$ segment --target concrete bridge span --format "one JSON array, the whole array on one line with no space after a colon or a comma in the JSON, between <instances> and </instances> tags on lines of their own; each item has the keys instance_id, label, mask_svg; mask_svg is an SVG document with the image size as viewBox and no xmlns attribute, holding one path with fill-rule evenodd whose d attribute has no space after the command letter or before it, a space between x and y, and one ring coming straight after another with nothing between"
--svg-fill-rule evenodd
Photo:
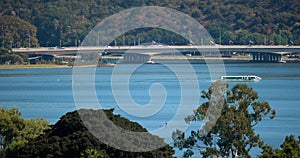
<instances>
[{"instance_id":1,"label":"concrete bridge span","mask_svg":"<svg viewBox=\"0 0 300 158\"><path fill-rule=\"evenodd\" d=\"M94 52L101 53L105 52L110 53L123 54L127 52L133 52L138 54L149 55L165 54L167 55L173 50L184 54L194 52L199 52L205 54L209 53L211 55L216 55L220 53L233 52L237 52L252 53L252 61L263 62L277 62L281 60L282 55L296 53L300 53L300 46L276 46L254 45L251 46L247 45L212 45L194 46L190 45L182 46L176 46L154 45L148 45L146 46L140 45L138 46L104 46L106 47L100 46L88 46L72 47L58 48L54 47L46 48L48 47L36 48L14 48L12 52L24 53L22 54L51 55L55 56L64 55L74 55L89 52Z\"/></svg>"}]
</instances>

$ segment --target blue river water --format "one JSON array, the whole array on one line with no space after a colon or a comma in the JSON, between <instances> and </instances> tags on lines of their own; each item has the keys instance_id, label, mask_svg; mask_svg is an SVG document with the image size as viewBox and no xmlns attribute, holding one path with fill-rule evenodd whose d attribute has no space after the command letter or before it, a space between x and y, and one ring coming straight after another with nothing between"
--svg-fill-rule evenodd
<instances>
[{"instance_id":1,"label":"blue river water","mask_svg":"<svg viewBox=\"0 0 300 158\"><path fill-rule=\"evenodd\" d=\"M260 134L261 138L267 143L274 147L279 147L283 141L285 136L291 134L300 135L300 92L300 63L288 63L284 64L278 63L225 63L226 75L246 75L253 74L262 78L261 82L251 82L247 83L260 95L260 100L264 100L269 102L272 108L276 109L276 117L272 120L266 117L255 127L255 131ZM15 107L21 110L23 118L29 118L44 117L52 123L55 123L65 113L76 109L73 96L72 87L72 68L52 68L50 69L20 69L0 70L0 106L8 108ZM150 64L139 67L131 74L129 84L129 91L134 101L139 104L147 104L151 99L149 96L149 89L152 84L159 83L165 87L167 94L166 101L163 107L158 114L145 118L141 118L128 114L118 107L113 95L111 88L111 77L114 67L98 67L96 70L95 83L97 99L103 108L115 108L115 113L119 114L133 121L136 121L149 130L153 130L160 127L172 119L175 113L177 112L181 94L179 82L176 75L171 70L164 66L159 64L148 65ZM194 63L192 65L197 76L198 82L200 87L199 91L206 89L210 86L211 82L210 74L205 63ZM190 73L180 68L180 64L176 65L181 73ZM230 86L234 86L235 82L229 82ZM199 96L199 103L203 102ZM253 153L255 155L260 153Z\"/></svg>"}]
</instances>

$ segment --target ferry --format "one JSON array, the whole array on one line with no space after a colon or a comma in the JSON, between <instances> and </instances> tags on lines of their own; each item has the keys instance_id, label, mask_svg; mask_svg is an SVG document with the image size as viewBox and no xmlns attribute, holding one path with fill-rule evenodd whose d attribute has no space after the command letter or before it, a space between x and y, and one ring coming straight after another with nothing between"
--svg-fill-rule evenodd
<instances>
[{"instance_id":1,"label":"ferry","mask_svg":"<svg viewBox=\"0 0 300 158\"><path fill-rule=\"evenodd\" d=\"M254 75L248 75L244 76L221 76L220 80L221 79L222 80L236 82L259 82L262 78L259 77Z\"/></svg>"}]
</instances>

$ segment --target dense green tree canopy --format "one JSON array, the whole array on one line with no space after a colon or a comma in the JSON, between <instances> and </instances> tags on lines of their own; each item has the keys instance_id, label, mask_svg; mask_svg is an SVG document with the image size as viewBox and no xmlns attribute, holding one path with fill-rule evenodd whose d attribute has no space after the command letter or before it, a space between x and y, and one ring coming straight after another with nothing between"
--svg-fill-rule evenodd
<instances>
[{"instance_id":1,"label":"dense green tree canopy","mask_svg":"<svg viewBox=\"0 0 300 158\"><path fill-rule=\"evenodd\" d=\"M28 120L22 118L21 116L21 112L17 109L14 108L10 109L0 108L0 157L5 157L4 154L8 157L16 157L15 153L21 148L25 146L31 139L35 138L41 134L42 134L45 129L49 128L49 124L45 119L41 118L34 119Z\"/></svg>"},{"instance_id":2,"label":"dense green tree canopy","mask_svg":"<svg viewBox=\"0 0 300 158\"><path fill-rule=\"evenodd\" d=\"M258 93L246 84L237 84L230 89L226 82L218 81L211 85L208 91L202 91L202 97L208 101L203 103L199 108L194 111L194 115L187 117L187 121L202 121L209 120L203 128L198 130L193 130L188 138L179 137L179 138L175 140L175 146L181 149L186 149L185 156L189 156L193 155L193 149L201 150L202 157L209 157L214 155L220 157L236 156L249 157L249 152L251 148L263 144L263 143L258 134L255 134L253 127L262 120L264 116L270 114L270 118L275 117L275 111L272 110L268 102L258 100ZM217 119L215 125L209 130L205 129L207 125L211 126L210 121L215 116L206 116L209 106L213 106L210 103L216 104L214 111L221 109L221 114Z\"/></svg>"},{"instance_id":3,"label":"dense green tree canopy","mask_svg":"<svg viewBox=\"0 0 300 158\"><path fill-rule=\"evenodd\" d=\"M106 158L109 156L104 152L93 149L87 149L80 154L80 158Z\"/></svg>"},{"instance_id":4,"label":"dense green tree canopy","mask_svg":"<svg viewBox=\"0 0 300 158\"><path fill-rule=\"evenodd\" d=\"M36 39L37 28L28 22L25 21L16 16L0 16L0 44L1 46L6 48L21 47L38 47L39 45L37 37Z\"/></svg>"},{"instance_id":5,"label":"dense green tree canopy","mask_svg":"<svg viewBox=\"0 0 300 158\"><path fill-rule=\"evenodd\" d=\"M109 146L101 142L89 132L81 120L76 110L75 112L70 112L63 116L61 118L51 129L44 134L30 142L27 146L23 148L19 155L22 157L67 157L65 158L74 157L72 158L81 157L88 157L92 155L98 155L104 157L116 157L120 158L124 157L146 157L156 157L173 157L174 151L167 143L165 147L148 152L129 152L116 149ZM146 132L146 129L139 125L138 123L132 122L124 118L119 115L114 115L112 110L104 110L107 117L118 126L125 129L138 132ZM91 119L94 124L100 123L101 120L97 119L97 115L102 114L99 110L80 110L80 113L86 116ZM126 146L126 141L122 143ZM164 141L161 138L160 141Z\"/></svg>"},{"instance_id":6,"label":"dense green tree canopy","mask_svg":"<svg viewBox=\"0 0 300 158\"><path fill-rule=\"evenodd\" d=\"M2 48L0 48L0 64L23 64L24 62L28 62L28 57L25 55L20 54L12 52L10 49Z\"/></svg>"},{"instance_id":7,"label":"dense green tree canopy","mask_svg":"<svg viewBox=\"0 0 300 158\"><path fill-rule=\"evenodd\" d=\"M263 149L262 155L258 156L261 158L271 158L269 157L276 158L293 158L300 157L300 136L298 136L298 140L295 139L294 135L289 135L291 136L286 136L285 141L280 145L281 149L274 149L270 146L269 145L265 145L261 148Z\"/></svg>"},{"instance_id":8,"label":"dense green tree canopy","mask_svg":"<svg viewBox=\"0 0 300 158\"><path fill-rule=\"evenodd\" d=\"M193 17L206 27L217 43L221 39L221 44L229 44L229 40L233 44L248 44L249 39L257 44L289 44L291 40L295 44L300 44L300 1L296 0L254 0L256 1L230 0L217 1L213 0L200 1L190 0L163 0L159 1L151 0L128 1L116 0L82 1L76 0L72 1L60 0L48 0L44 1L38 0L21 1L5 0L0 1L0 15L14 15L25 21L37 27L37 37L41 46L69 46L77 45L95 25L105 18L118 12L129 8L150 5L169 7L183 12ZM166 44L172 43L179 44L186 44L186 41L176 41L173 35L169 34L166 37L164 33L156 34L157 30L141 29L138 34L142 36L127 35L124 43L120 37L118 44L134 45L132 41L140 39L142 44L153 40L162 42ZM9 39L2 39L1 46L7 46L12 39L12 35ZM20 42L16 46L26 46L20 40L12 42ZM239 36L242 31L243 37ZM151 35L158 35L152 38ZM4 33L9 35L9 32Z\"/></svg>"}]
</instances>

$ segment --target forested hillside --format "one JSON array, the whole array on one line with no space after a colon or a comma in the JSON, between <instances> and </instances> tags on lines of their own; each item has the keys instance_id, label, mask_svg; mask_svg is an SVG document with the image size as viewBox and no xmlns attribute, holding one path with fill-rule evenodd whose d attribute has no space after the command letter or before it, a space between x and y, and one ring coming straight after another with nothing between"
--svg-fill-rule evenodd
<instances>
[{"instance_id":1,"label":"forested hillside","mask_svg":"<svg viewBox=\"0 0 300 158\"><path fill-rule=\"evenodd\" d=\"M105 18L125 9L141 6L154 5L173 8L188 14L197 20L206 27L217 43L219 43L219 37L221 33L221 44L249 44L249 39L255 44L300 44L300 0L250 0L246 1L242 0L153 0L132 0L128 1L120 0L91 0L87 1L71 0L30 0L26 1L8 0L1 0L0 5L0 46L5 47L28 47L29 40L32 46L37 46L36 38L40 46L73 46L78 44L95 25ZM139 36L142 43L151 41L150 39L167 44L188 44L188 40L181 40L174 42L177 37L169 33L161 33L161 30L153 29L141 29L133 35L127 34L125 39L132 38ZM126 42L118 42L118 45L133 45L132 41L127 40ZM8 27L12 22L10 21L16 21L21 24ZM21 23L25 23L28 31L24 31L24 25ZM35 29L37 30L35 35Z\"/></svg>"}]
</instances>

